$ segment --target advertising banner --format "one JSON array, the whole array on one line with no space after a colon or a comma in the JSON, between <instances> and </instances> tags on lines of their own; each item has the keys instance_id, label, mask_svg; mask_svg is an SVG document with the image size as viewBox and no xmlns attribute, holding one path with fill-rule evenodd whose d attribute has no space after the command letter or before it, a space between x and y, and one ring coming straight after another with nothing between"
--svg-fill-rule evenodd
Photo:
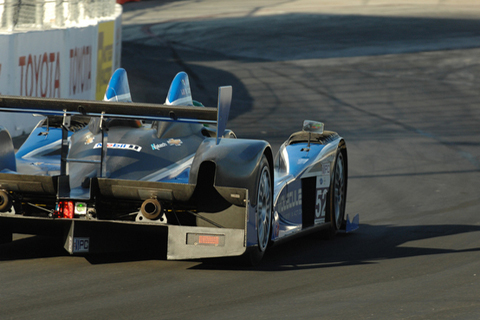
<instances>
[{"instance_id":1,"label":"advertising banner","mask_svg":"<svg viewBox=\"0 0 480 320\"><path fill-rule=\"evenodd\" d=\"M6 95L10 94L9 77L10 55L10 41L13 39L7 35L0 35L0 94Z\"/></svg>"},{"instance_id":2,"label":"advertising banner","mask_svg":"<svg viewBox=\"0 0 480 320\"><path fill-rule=\"evenodd\" d=\"M115 10L115 19L94 24L68 28L45 30L37 30L0 34L0 94L36 97L95 100L102 100L109 80L113 71L120 66L121 48L121 6L117 5ZM30 131L40 119L31 115L8 113L3 113L1 125L7 128L12 136L17 136Z\"/></svg>"},{"instance_id":3,"label":"advertising banner","mask_svg":"<svg viewBox=\"0 0 480 320\"><path fill-rule=\"evenodd\" d=\"M114 61L113 70L120 68L121 61L122 35L122 17L121 13L116 17L115 22L115 40L114 57Z\"/></svg>"},{"instance_id":4,"label":"advertising banner","mask_svg":"<svg viewBox=\"0 0 480 320\"><path fill-rule=\"evenodd\" d=\"M94 84L96 72L96 61L95 56L96 44L95 37L91 36L96 34L96 26L88 26L90 27L78 28L74 28L66 30L67 37L68 65L66 74L68 74L68 78L65 83L64 88L65 92L63 94L67 97L73 99L80 99L95 100L95 86Z\"/></svg>"},{"instance_id":5,"label":"advertising banner","mask_svg":"<svg viewBox=\"0 0 480 320\"><path fill-rule=\"evenodd\" d=\"M96 96L96 100L102 100L104 96L108 83L113 71L114 38L115 28L115 21L109 21L107 22L99 23L98 26L97 59L97 67Z\"/></svg>"},{"instance_id":6,"label":"advertising banner","mask_svg":"<svg viewBox=\"0 0 480 320\"><path fill-rule=\"evenodd\" d=\"M65 69L67 65L68 58L65 54L64 45L64 30L49 30L41 32L29 32L17 34L15 38L15 45L16 49L12 62L12 72L13 90L12 94L23 96L54 98L59 98L64 97L62 94L62 88L65 82L68 73Z\"/></svg>"}]
</instances>

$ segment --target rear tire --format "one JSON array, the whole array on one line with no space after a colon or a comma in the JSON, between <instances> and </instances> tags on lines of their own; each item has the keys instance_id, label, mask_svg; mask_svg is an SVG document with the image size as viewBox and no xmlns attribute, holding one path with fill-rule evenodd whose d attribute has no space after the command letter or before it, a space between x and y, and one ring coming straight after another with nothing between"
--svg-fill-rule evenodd
<instances>
[{"instance_id":1,"label":"rear tire","mask_svg":"<svg viewBox=\"0 0 480 320\"><path fill-rule=\"evenodd\" d=\"M273 193L270 166L268 161L265 155L263 155L258 172L256 183L256 195L254 199L256 200L256 210L255 219L257 239L257 246L254 246L247 249L243 259L246 265L253 266L259 263L263 256L268 246L271 235L273 200Z\"/></svg>"},{"instance_id":2,"label":"rear tire","mask_svg":"<svg viewBox=\"0 0 480 320\"><path fill-rule=\"evenodd\" d=\"M9 212L12 206L12 203L11 198L7 192L3 190L0 190L0 212Z\"/></svg>"}]
</instances>

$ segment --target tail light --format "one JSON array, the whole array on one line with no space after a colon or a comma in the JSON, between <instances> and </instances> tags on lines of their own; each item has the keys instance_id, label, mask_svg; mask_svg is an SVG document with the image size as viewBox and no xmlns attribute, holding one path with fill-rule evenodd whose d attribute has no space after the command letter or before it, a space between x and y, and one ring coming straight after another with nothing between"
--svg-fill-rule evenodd
<instances>
[{"instance_id":1,"label":"tail light","mask_svg":"<svg viewBox=\"0 0 480 320\"><path fill-rule=\"evenodd\" d=\"M59 201L58 205L57 206L57 210L55 210L55 216L59 218L64 218L73 219L74 215L74 205L73 201Z\"/></svg>"}]
</instances>

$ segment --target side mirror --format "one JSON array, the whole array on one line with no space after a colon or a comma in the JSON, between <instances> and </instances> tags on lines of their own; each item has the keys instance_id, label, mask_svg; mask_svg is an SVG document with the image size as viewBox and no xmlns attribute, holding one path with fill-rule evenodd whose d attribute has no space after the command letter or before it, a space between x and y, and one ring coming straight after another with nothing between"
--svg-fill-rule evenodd
<instances>
[{"instance_id":1,"label":"side mirror","mask_svg":"<svg viewBox=\"0 0 480 320\"><path fill-rule=\"evenodd\" d=\"M303 127L303 131L309 133L308 136L308 143L307 148L302 149L302 151L310 152L311 135L312 131L314 133L323 134L324 129L324 125L323 123L310 120L304 120Z\"/></svg>"},{"instance_id":2,"label":"side mirror","mask_svg":"<svg viewBox=\"0 0 480 320\"><path fill-rule=\"evenodd\" d=\"M322 134L324 130L324 123L310 120L304 120L303 127L303 131L312 133L317 133Z\"/></svg>"}]
</instances>

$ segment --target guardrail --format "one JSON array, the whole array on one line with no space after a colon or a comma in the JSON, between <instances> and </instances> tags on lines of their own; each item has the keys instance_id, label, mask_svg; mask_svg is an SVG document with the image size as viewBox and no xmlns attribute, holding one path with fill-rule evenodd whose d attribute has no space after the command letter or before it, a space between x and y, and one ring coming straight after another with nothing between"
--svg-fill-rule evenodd
<instances>
[{"instance_id":1,"label":"guardrail","mask_svg":"<svg viewBox=\"0 0 480 320\"><path fill-rule=\"evenodd\" d=\"M80 25L89 24L89 20L113 16L115 12L115 0L13 0L0 0L0 32L6 32L16 30L37 30L66 27Z\"/></svg>"}]
</instances>

